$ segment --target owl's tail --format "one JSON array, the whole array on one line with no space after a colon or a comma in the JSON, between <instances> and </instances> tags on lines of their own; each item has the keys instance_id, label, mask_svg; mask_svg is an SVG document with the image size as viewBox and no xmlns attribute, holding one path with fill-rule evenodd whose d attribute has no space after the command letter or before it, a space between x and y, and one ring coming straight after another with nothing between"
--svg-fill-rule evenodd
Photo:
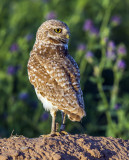
<instances>
[{"instance_id":1,"label":"owl's tail","mask_svg":"<svg viewBox=\"0 0 129 160\"><path fill-rule=\"evenodd\" d=\"M64 111L68 116L68 118L72 121L80 121L85 115L86 117L86 114L83 108L79 107L80 108L76 108L69 110L71 109L67 110L64 110Z\"/></svg>"}]
</instances>

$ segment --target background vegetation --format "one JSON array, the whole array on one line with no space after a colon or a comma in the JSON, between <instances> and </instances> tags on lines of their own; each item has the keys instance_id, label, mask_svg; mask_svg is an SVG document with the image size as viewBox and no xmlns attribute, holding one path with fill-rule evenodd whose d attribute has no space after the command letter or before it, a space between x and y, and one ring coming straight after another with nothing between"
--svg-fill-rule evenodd
<instances>
[{"instance_id":1,"label":"background vegetation","mask_svg":"<svg viewBox=\"0 0 129 160\"><path fill-rule=\"evenodd\" d=\"M120 137L125 139L129 138L129 56L128 52L129 48L129 0L100 0L96 1L86 0L71 0L67 1L63 0L5 0L0 2L0 137L9 137L13 131L13 134L21 134L28 137L35 137L40 135L49 133L51 126L51 116L44 110L40 101L38 101L33 88L28 80L27 69L27 61L35 40L35 35L38 28L44 20L55 18L67 23L71 31L71 38L69 44L69 52L76 60L80 68L81 76L81 84L83 91L87 115L80 123L67 120L66 130L71 133L86 133L90 135L101 136L107 136ZM59 111L57 119L57 122L61 123L61 116Z\"/></svg>"}]
</instances>

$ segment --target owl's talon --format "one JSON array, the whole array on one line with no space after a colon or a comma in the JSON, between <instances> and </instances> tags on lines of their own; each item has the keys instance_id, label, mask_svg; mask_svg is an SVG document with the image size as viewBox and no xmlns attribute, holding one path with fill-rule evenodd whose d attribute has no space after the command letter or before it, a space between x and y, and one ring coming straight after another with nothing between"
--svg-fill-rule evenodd
<instances>
[{"instance_id":1,"label":"owl's talon","mask_svg":"<svg viewBox=\"0 0 129 160\"><path fill-rule=\"evenodd\" d=\"M50 137L61 136L61 133L59 132L52 132L52 133L45 135L40 135L40 137Z\"/></svg>"},{"instance_id":2,"label":"owl's talon","mask_svg":"<svg viewBox=\"0 0 129 160\"><path fill-rule=\"evenodd\" d=\"M60 131L60 134L63 135L68 135L69 133L65 131Z\"/></svg>"},{"instance_id":3,"label":"owl's talon","mask_svg":"<svg viewBox=\"0 0 129 160\"><path fill-rule=\"evenodd\" d=\"M61 136L62 135L58 132L54 132L56 133L51 133L50 136L53 137L57 136Z\"/></svg>"}]
</instances>

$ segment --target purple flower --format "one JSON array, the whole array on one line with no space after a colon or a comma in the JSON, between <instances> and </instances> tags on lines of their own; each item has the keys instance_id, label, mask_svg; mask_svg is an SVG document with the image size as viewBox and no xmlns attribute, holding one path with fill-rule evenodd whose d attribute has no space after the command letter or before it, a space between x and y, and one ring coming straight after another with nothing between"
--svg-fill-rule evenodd
<instances>
[{"instance_id":1,"label":"purple flower","mask_svg":"<svg viewBox=\"0 0 129 160\"><path fill-rule=\"evenodd\" d=\"M121 19L120 16L115 15L115 17L114 15L111 19L112 24L116 26L117 26L121 23Z\"/></svg>"},{"instance_id":2,"label":"purple flower","mask_svg":"<svg viewBox=\"0 0 129 160\"><path fill-rule=\"evenodd\" d=\"M107 58L114 60L116 56L115 52L113 51L107 50L106 54Z\"/></svg>"},{"instance_id":3,"label":"purple flower","mask_svg":"<svg viewBox=\"0 0 129 160\"><path fill-rule=\"evenodd\" d=\"M93 27L90 29L90 33L93 35L98 36L99 32L97 28Z\"/></svg>"},{"instance_id":4,"label":"purple flower","mask_svg":"<svg viewBox=\"0 0 129 160\"><path fill-rule=\"evenodd\" d=\"M24 100L28 99L29 95L27 94L29 93L23 92L19 94L19 99Z\"/></svg>"},{"instance_id":5,"label":"purple flower","mask_svg":"<svg viewBox=\"0 0 129 160\"><path fill-rule=\"evenodd\" d=\"M126 65L125 61L123 60L119 60L117 63L117 67L120 69L125 69Z\"/></svg>"},{"instance_id":6,"label":"purple flower","mask_svg":"<svg viewBox=\"0 0 129 160\"><path fill-rule=\"evenodd\" d=\"M17 70L16 71L16 67L12 66L9 66L7 70L7 73L11 75L14 75L15 74Z\"/></svg>"},{"instance_id":7,"label":"purple flower","mask_svg":"<svg viewBox=\"0 0 129 160\"><path fill-rule=\"evenodd\" d=\"M99 32L97 28L95 27L94 26L92 20L89 19L84 22L83 30L85 31L89 31L91 35L98 36Z\"/></svg>"},{"instance_id":8,"label":"purple flower","mask_svg":"<svg viewBox=\"0 0 129 160\"><path fill-rule=\"evenodd\" d=\"M107 58L114 60L116 56L115 50L116 48L115 43L113 41L109 41L108 44L108 46L106 54Z\"/></svg>"},{"instance_id":9,"label":"purple flower","mask_svg":"<svg viewBox=\"0 0 129 160\"><path fill-rule=\"evenodd\" d=\"M122 106L119 104L115 104L114 109L117 110Z\"/></svg>"},{"instance_id":10,"label":"purple flower","mask_svg":"<svg viewBox=\"0 0 129 160\"><path fill-rule=\"evenodd\" d=\"M52 11L50 12L46 15L46 19L48 20L52 19L56 19L57 17L55 12Z\"/></svg>"},{"instance_id":11,"label":"purple flower","mask_svg":"<svg viewBox=\"0 0 129 160\"><path fill-rule=\"evenodd\" d=\"M127 52L125 46L123 45L119 45L117 51L118 54L121 55L126 55Z\"/></svg>"},{"instance_id":12,"label":"purple flower","mask_svg":"<svg viewBox=\"0 0 129 160\"><path fill-rule=\"evenodd\" d=\"M92 58L94 56L92 52L90 51L88 51L85 56L87 57L85 58Z\"/></svg>"},{"instance_id":13,"label":"purple flower","mask_svg":"<svg viewBox=\"0 0 129 160\"><path fill-rule=\"evenodd\" d=\"M22 67L19 65L17 66L9 66L7 69L7 73L11 75L13 75Z\"/></svg>"},{"instance_id":14,"label":"purple flower","mask_svg":"<svg viewBox=\"0 0 129 160\"><path fill-rule=\"evenodd\" d=\"M48 120L49 116L50 115L46 112L45 112L41 115L40 119L43 121L44 121Z\"/></svg>"},{"instance_id":15,"label":"purple flower","mask_svg":"<svg viewBox=\"0 0 129 160\"><path fill-rule=\"evenodd\" d=\"M27 34L29 35L25 35L27 36L25 37L27 41L29 41L33 39L33 35L31 34Z\"/></svg>"},{"instance_id":16,"label":"purple flower","mask_svg":"<svg viewBox=\"0 0 129 160\"><path fill-rule=\"evenodd\" d=\"M85 55L86 60L90 63L93 63L93 56L94 56L92 52L91 51L87 51L87 53Z\"/></svg>"},{"instance_id":17,"label":"purple flower","mask_svg":"<svg viewBox=\"0 0 129 160\"><path fill-rule=\"evenodd\" d=\"M84 24L83 29L84 31L88 31L91 30L92 26L93 28L93 24L92 20L89 19L85 21Z\"/></svg>"},{"instance_id":18,"label":"purple flower","mask_svg":"<svg viewBox=\"0 0 129 160\"><path fill-rule=\"evenodd\" d=\"M17 51L19 47L18 48L18 44L15 43L11 45L10 50L12 52L13 52Z\"/></svg>"},{"instance_id":19,"label":"purple flower","mask_svg":"<svg viewBox=\"0 0 129 160\"><path fill-rule=\"evenodd\" d=\"M79 44L77 48L77 50L82 51L84 51L86 49L86 45L82 43L83 44Z\"/></svg>"},{"instance_id":20,"label":"purple flower","mask_svg":"<svg viewBox=\"0 0 129 160\"><path fill-rule=\"evenodd\" d=\"M116 48L114 47L116 47L114 42L113 41L109 41L108 45L108 49L109 48L113 50Z\"/></svg>"}]
</instances>

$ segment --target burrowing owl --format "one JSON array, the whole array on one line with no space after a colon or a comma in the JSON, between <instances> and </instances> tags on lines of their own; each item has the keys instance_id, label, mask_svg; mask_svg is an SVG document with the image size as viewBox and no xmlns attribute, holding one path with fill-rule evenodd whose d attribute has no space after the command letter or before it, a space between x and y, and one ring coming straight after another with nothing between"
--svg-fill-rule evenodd
<instances>
[{"instance_id":1,"label":"burrowing owl","mask_svg":"<svg viewBox=\"0 0 129 160\"><path fill-rule=\"evenodd\" d=\"M42 102L45 109L50 111L52 118L52 122L51 133L54 133L56 129L55 122L56 114L57 110L62 110L62 124L60 130L64 130L65 124L65 117L67 113L69 119L73 121L80 121L85 114L84 107L83 95L82 91L80 87L80 74L78 66L74 59L69 55L68 50L68 43L70 32L68 27L65 23L58 20L48 20L41 25L38 30L36 36L36 40L32 50L30 56L28 63L28 73L29 79L31 83L34 87L38 98Z\"/></svg>"}]
</instances>

